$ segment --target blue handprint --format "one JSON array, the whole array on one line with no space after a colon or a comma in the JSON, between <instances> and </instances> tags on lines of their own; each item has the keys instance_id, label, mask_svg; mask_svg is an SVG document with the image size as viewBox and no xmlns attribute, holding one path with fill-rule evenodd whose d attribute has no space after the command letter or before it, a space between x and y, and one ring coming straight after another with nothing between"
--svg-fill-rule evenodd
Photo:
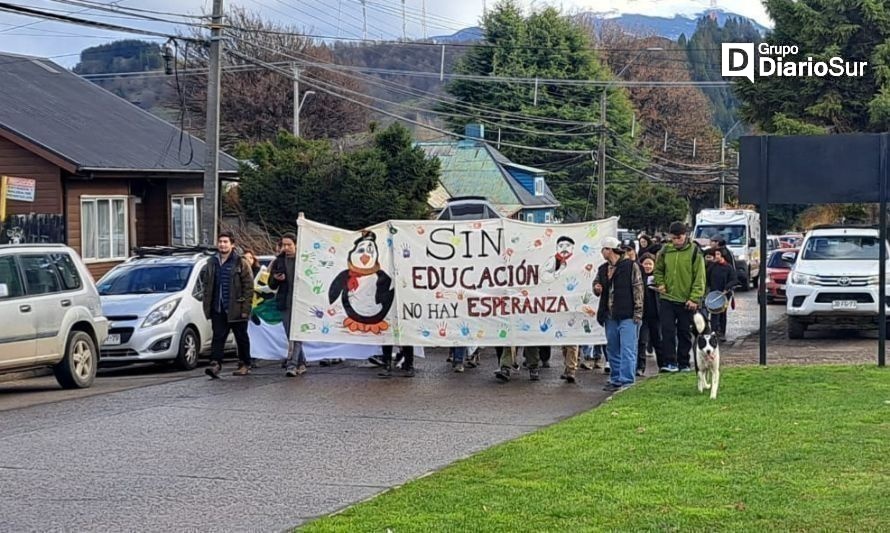
<instances>
[{"instance_id":1,"label":"blue handprint","mask_svg":"<svg viewBox=\"0 0 890 533\"><path fill-rule=\"evenodd\" d=\"M556 339L560 339L564 337L564 333L561 331L556 331L555 336Z\"/></svg>"},{"instance_id":2,"label":"blue handprint","mask_svg":"<svg viewBox=\"0 0 890 533\"><path fill-rule=\"evenodd\" d=\"M581 250L582 248L582 252L586 255L589 255L592 250L592 249L589 244L583 244Z\"/></svg>"},{"instance_id":3,"label":"blue handprint","mask_svg":"<svg viewBox=\"0 0 890 533\"><path fill-rule=\"evenodd\" d=\"M541 332L547 332L552 326L552 319L548 318L540 322L540 328Z\"/></svg>"},{"instance_id":4,"label":"blue handprint","mask_svg":"<svg viewBox=\"0 0 890 533\"><path fill-rule=\"evenodd\" d=\"M321 333L325 335L326 335L330 333L330 327L329 323L326 321L322 323Z\"/></svg>"},{"instance_id":5,"label":"blue handprint","mask_svg":"<svg viewBox=\"0 0 890 533\"><path fill-rule=\"evenodd\" d=\"M431 331L424 327L421 327L419 331L422 336L426 338L429 338L431 335Z\"/></svg>"},{"instance_id":6,"label":"blue handprint","mask_svg":"<svg viewBox=\"0 0 890 533\"><path fill-rule=\"evenodd\" d=\"M574 276L566 280L566 282L565 286L567 291L571 292L575 290L578 286L579 284L579 280L575 277Z\"/></svg>"},{"instance_id":7,"label":"blue handprint","mask_svg":"<svg viewBox=\"0 0 890 533\"><path fill-rule=\"evenodd\" d=\"M527 332L531 330L531 326L530 324L525 322L525 321L520 320L518 326L520 330L520 331Z\"/></svg>"},{"instance_id":8,"label":"blue handprint","mask_svg":"<svg viewBox=\"0 0 890 533\"><path fill-rule=\"evenodd\" d=\"M460 325L460 331L462 336L464 337L468 337L471 333L469 325L465 322Z\"/></svg>"},{"instance_id":9,"label":"blue handprint","mask_svg":"<svg viewBox=\"0 0 890 533\"><path fill-rule=\"evenodd\" d=\"M325 317L324 316L324 311L316 306L313 306L309 311L310 315L320 319Z\"/></svg>"},{"instance_id":10,"label":"blue handprint","mask_svg":"<svg viewBox=\"0 0 890 533\"><path fill-rule=\"evenodd\" d=\"M411 256L411 251L410 247L407 243L403 243L402 250L402 254L404 258L410 258Z\"/></svg>"},{"instance_id":11,"label":"blue handprint","mask_svg":"<svg viewBox=\"0 0 890 533\"><path fill-rule=\"evenodd\" d=\"M322 247L322 243L318 242L314 242L313 245L313 249L318 250L320 250Z\"/></svg>"}]
</instances>

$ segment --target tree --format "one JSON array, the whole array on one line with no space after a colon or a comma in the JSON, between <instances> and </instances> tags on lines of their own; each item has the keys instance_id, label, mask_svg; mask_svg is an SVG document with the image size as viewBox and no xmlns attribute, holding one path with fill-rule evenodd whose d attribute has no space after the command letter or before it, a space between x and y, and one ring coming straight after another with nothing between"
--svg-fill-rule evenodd
<instances>
[{"instance_id":1,"label":"tree","mask_svg":"<svg viewBox=\"0 0 890 533\"><path fill-rule=\"evenodd\" d=\"M237 148L238 157L249 162L242 164L240 190L241 203L248 219L279 233L293 229L300 211L308 218L339 227L358 229L389 219L411 219L426 218L430 209L426 204L429 193L437 186L439 175L439 159L427 158L423 150L413 145L409 132L402 125L394 124L375 135L370 145L345 153L335 150L330 141L299 139L283 131L274 140L251 144L243 143Z\"/></svg>"},{"instance_id":2,"label":"tree","mask_svg":"<svg viewBox=\"0 0 890 533\"><path fill-rule=\"evenodd\" d=\"M743 103L742 115L766 133L813 133L882 132L890 129L890 6L887 2L872 0L853 2L842 0L765 0L764 4L775 24L769 39L770 45L797 45L800 52L797 56L782 58L787 61L806 61L807 56L816 61L825 61L838 55L848 61L869 61L863 77L760 77L754 85L747 81L736 83L735 88Z\"/></svg>"},{"instance_id":3,"label":"tree","mask_svg":"<svg viewBox=\"0 0 890 533\"><path fill-rule=\"evenodd\" d=\"M292 131L294 98L293 80L279 72L257 68L255 64L227 53L223 59L224 67L243 66L245 70L227 70L223 72L221 99L221 145L226 150L241 141L257 142L274 139L280 130ZM275 24L265 20L259 15L236 6L227 15L227 49L277 66L290 74L295 58L308 62L333 63L334 55L328 47L301 36L300 29ZM338 138L366 130L368 114L366 109L319 88L301 111L301 136L309 139ZM192 131L203 137L206 103L206 74L181 79L182 90L192 121ZM301 74L307 81L302 90L313 90L309 85L314 80L345 90L361 93L365 88L354 78L317 65L301 69ZM189 53L185 64L191 69L206 69L209 63L209 48L193 46L180 52ZM170 102L177 107L180 102Z\"/></svg>"},{"instance_id":4,"label":"tree","mask_svg":"<svg viewBox=\"0 0 890 533\"><path fill-rule=\"evenodd\" d=\"M620 189L615 195L615 201L620 207L621 222L622 226L639 230L644 230L651 233L661 229L666 229L673 221L685 219L689 208L687 202L677 195L675 190L663 185L657 184L647 181L641 181L636 187Z\"/></svg>"},{"instance_id":5,"label":"tree","mask_svg":"<svg viewBox=\"0 0 890 533\"><path fill-rule=\"evenodd\" d=\"M571 85L542 82L538 84L460 79L450 83L446 89L460 104L443 104L439 110L449 113L448 125L453 131L462 133L467 122L482 122L491 130L499 130L501 139L512 144L553 150L596 151L602 133L606 135L609 154L622 163L608 163L607 182L638 180L637 176L622 165L636 169L641 168L637 161L616 149L618 139L628 141L632 118L632 108L625 92L619 89L606 89L608 131L600 132L600 98L604 89L585 84ZM504 0L488 11L483 20L483 41L469 50L456 66L457 73L479 76L577 80L609 80L611 76L596 54L586 30L576 21L553 8L547 8L526 17L514 0ZM581 219L586 213L590 219L595 212L595 163L590 155L570 156L564 153L534 151L520 148L502 147L504 154L515 162L552 171L547 181L562 204L562 217L568 221ZM617 205L608 193L608 211L615 214Z\"/></svg>"}]
</instances>

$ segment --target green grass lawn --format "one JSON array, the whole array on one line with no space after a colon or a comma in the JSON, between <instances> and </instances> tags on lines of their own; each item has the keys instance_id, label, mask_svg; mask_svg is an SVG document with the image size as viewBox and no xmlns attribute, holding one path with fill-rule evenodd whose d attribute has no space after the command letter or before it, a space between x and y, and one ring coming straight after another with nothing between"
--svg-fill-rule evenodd
<instances>
[{"instance_id":1,"label":"green grass lawn","mask_svg":"<svg viewBox=\"0 0 890 533\"><path fill-rule=\"evenodd\" d=\"M660 376L622 393L599 408L456 463L438 473L413 482L342 512L305 525L304 531L552 531L726 530L743 531L890 531L890 371L871 367L816 367L726 368L717 401L695 391L695 375Z\"/></svg>"}]
</instances>

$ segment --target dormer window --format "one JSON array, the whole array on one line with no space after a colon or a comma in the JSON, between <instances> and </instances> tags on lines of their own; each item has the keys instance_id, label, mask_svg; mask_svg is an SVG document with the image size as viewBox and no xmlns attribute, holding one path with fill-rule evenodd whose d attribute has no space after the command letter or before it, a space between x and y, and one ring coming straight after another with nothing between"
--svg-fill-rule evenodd
<instances>
[{"instance_id":1,"label":"dormer window","mask_svg":"<svg viewBox=\"0 0 890 533\"><path fill-rule=\"evenodd\" d=\"M544 196L544 177L536 177L534 181L534 192L535 196Z\"/></svg>"}]
</instances>

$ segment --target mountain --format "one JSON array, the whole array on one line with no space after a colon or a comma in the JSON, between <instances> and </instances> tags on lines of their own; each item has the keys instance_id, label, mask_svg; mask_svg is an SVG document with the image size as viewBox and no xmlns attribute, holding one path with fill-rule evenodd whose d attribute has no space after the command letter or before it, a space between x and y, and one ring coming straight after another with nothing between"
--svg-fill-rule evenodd
<instances>
[{"instance_id":1,"label":"mountain","mask_svg":"<svg viewBox=\"0 0 890 533\"><path fill-rule=\"evenodd\" d=\"M463 29L451 35L439 36L435 36L430 39L434 42L441 44L456 43L472 42L481 40L483 37L483 29L480 27L472 27Z\"/></svg>"},{"instance_id":2,"label":"mountain","mask_svg":"<svg viewBox=\"0 0 890 533\"><path fill-rule=\"evenodd\" d=\"M748 18L738 14L720 9L701 12L690 16L677 14L672 17L651 16L647 15L626 13L617 16L613 13L597 13L587 12L579 15L583 20L597 27L601 25L606 21L617 24L630 33L641 35L655 35L673 40L677 40L682 33L688 37L695 32L699 18L710 15L715 17L719 26L723 27L730 18L749 20L762 36L769 31L769 29Z\"/></svg>"}]
</instances>

